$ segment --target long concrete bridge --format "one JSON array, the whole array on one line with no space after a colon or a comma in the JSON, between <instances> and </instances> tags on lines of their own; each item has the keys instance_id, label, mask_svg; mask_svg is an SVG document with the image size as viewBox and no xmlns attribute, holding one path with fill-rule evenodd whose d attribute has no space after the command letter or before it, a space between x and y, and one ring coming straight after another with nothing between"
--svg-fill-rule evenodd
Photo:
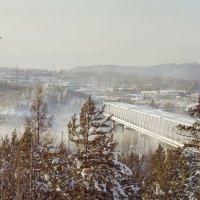
<instances>
[{"instance_id":1,"label":"long concrete bridge","mask_svg":"<svg viewBox=\"0 0 200 200\"><path fill-rule=\"evenodd\" d=\"M195 122L189 117L172 113L165 112L161 110L155 109L122 103L116 102L104 102L105 107L104 114L106 116L112 115L113 125L117 124L122 126L122 132L126 128L130 129L135 130L135 132L141 133L144 138L145 136L145 143L148 142L147 138L151 138L155 139L164 144L174 147L183 147L184 143L188 142L188 137L183 136L179 134L179 130L177 129L177 125L182 124L186 125L190 125ZM135 138L135 140L138 140L138 134Z\"/></svg>"}]
</instances>

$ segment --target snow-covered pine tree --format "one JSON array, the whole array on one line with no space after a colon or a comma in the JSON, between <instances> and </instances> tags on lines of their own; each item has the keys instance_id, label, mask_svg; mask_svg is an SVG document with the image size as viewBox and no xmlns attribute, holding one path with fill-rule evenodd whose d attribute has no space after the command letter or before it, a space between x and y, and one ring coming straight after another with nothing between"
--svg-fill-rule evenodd
<instances>
[{"instance_id":1,"label":"snow-covered pine tree","mask_svg":"<svg viewBox=\"0 0 200 200\"><path fill-rule=\"evenodd\" d=\"M198 103L193 109L193 107L189 108L189 110L188 111L190 116L195 119L195 122L190 126L188 126L180 124L178 125L178 129L182 131L180 134L188 137L189 140L190 138L190 142L185 145L187 146L194 147L200 151L200 97Z\"/></svg>"},{"instance_id":2,"label":"snow-covered pine tree","mask_svg":"<svg viewBox=\"0 0 200 200\"><path fill-rule=\"evenodd\" d=\"M134 200L134 193L137 193L138 187L133 184L135 183L130 183L129 178L132 174L131 170L124 164L118 161L119 153L115 151L117 144L117 142L113 140L112 130L109 125L112 116L105 118L103 115L104 106L102 109L97 109L93 100L92 100L90 96L81 109L79 119L74 115L68 124L69 138L71 142L75 143L77 147L77 151L71 154L68 158L71 164L72 176L70 197L76 199L128 199L129 197Z\"/></svg>"},{"instance_id":3,"label":"snow-covered pine tree","mask_svg":"<svg viewBox=\"0 0 200 200\"><path fill-rule=\"evenodd\" d=\"M131 169L132 173L131 177L130 178L131 181L137 184L140 188L141 189L137 192L137 196L135 193L134 197L138 197L136 199L140 200L142 195L141 196L142 192L142 183L141 185L142 179L142 164L141 166L139 155L136 154L132 152L130 154L121 156L120 159L121 162L125 164Z\"/></svg>"},{"instance_id":4,"label":"snow-covered pine tree","mask_svg":"<svg viewBox=\"0 0 200 200\"><path fill-rule=\"evenodd\" d=\"M182 151L182 157L186 157L184 158L187 159L187 163L189 176L185 178L185 184L186 188L185 190L188 198L193 199L195 199L200 196L200 172L199 174L200 168L200 97L197 104L197 105L193 107L189 108L188 112L189 114L195 121L192 125L188 126L180 124L179 123L178 128L181 132L178 134L188 137L189 142L186 143Z\"/></svg>"},{"instance_id":5,"label":"snow-covered pine tree","mask_svg":"<svg viewBox=\"0 0 200 200\"><path fill-rule=\"evenodd\" d=\"M189 175L184 181L184 183L186 187L184 193L186 194L186 198L191 199L198 200L200 196L200 151L198 150L193 149L189 148L185 148L183 152L182 153L183 157L187 160L187 165L188 169L187 174L189 174Z\"/></svg>"},{"instance_id":6,"label":"snow-covered pine tree","mask_svg":"<svg viewBox=\"0 0 200 200\"><path fill-rule=\"evenodd\" d=\"M14 175L15 173L15 164L17 153L19 141L17 137L17 133L16 130L14 130L11 138L6 137L2 139L2 143L0 147L0 192L0 199L14 199L16 196L16 189L15 191L16 185L16 180Z\"/></svg>"},{"instance_id":7,"label":"snow-covered pine tree","mask_svg":"<svg viewBox=\"0 0 200 200\"><path fill-rule=\"evenodd\" d=\"M60 199L59 200L69 199L68 195L69 181L69 175L68 170L69 172L67 158L69 154L68 153L68 149L64 148L62 144L59 146L52 144L48 144L48 143L44 145L44 146L42 162L43 165L41 174L44 179L43 184L46 184L50 193L48 200Z\"/></svg>"},{"instance_id":8,"label":"snow-covered pine tree","mask_svg":"<svg viewBox=\"0 0 200 200\"><path fill-rule=\"evenodd\" d=\"M9 184L9 178L10 174L9 167L10 169L9 156L11 150L10 141L10 140L6 134L6 137L4 138L2 138L2 143L0 149L0 195L1 199L7 198L9 194L8 193L7 184Z\"/></svg>"},{"instance_id":9,"label":"snow-covered pine tree","mask_svg":"<svg viewBox=\"0 0 200 200\"><path fill-rule=\"evenodd\" d=\"M141 177L140 160L139 155L136 154L132 152L130 154L121 158L120 157L120 161L127 165L132 171L132 179L136 181L136 179L138 183L139 182L141 181Z\"/></svg>"},{"instance_id":10,"label":"snow-covered pine tree","mask_svg":"<svg viewBox=\"0 0 200 200\"><path fill-rule=\"evenodd\" d=\"M32 135L30 131L30 129L26 129L24 133L20 139L19 144L18 150L15 162L15 175L14 173L16 180L16 189L15 187L16 193L16 198L19 199L24 199L24 198L28 199L32 199L33 191L34 179L32 175L33 173L32 166L33 162L32 159L33 155L32 146Z\"/></svg>"},{"instance_id":11,"label":"snow-covered pine tree","mask_svg":"<svg viewBox=\"0 0 200 200\"><path fill-rule=\"evenodd\" d=\"M46 182L44 174L46 170L47 172L48 167L51 168L51 164L49 167L48 159L44 159L44 147L33 142L33 135L30 128L26 128L25 132L24 133L20 139L19 144L17 155L15 163L15 167L16 187L16 198L19 199L48 199L48 198L50 194L49 188Z\"/></svg>"},{"instance_id":12,"label":"snow-covered pine tree","mask_svg":"<svg viewBox=\"0 0 200 200\"><path fill-rule=\"evenodd\" d=\"M187 197L187 193L185 192L186 186L185 182L186 180L189 176L189 169L187 163L188 161L184 155L183 157L183 149L179 148L175 149L168 149L166 158L163 171L159 178L160 178L161 186L162 191L164 191L164 198L167 199L188 199Z\"/></svg>"},{"instance_id":13,"label":"snow-covered pine tree","mask_svg":"<svg viewBox=\"0 0 200 200\"><path fill-rule=\"evenodd\" d=\"M162 179L159 177L162 177L162 174L164 170L164 164L166 156L163 148L160 144L155 151L155 152L150 155L149 158L147 168L147 173L145 178L144 185L143 198L146 199L164 199L165 194L162 188Z\"/></svg>"}]
</instances>

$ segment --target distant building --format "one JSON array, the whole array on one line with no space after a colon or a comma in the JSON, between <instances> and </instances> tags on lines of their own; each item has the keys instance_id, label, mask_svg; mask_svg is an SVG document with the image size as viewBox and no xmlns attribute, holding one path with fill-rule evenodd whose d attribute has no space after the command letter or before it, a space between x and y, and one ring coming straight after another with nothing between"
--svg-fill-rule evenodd
<instances>
[{"instance_id":1,"label":"distant building","mask_svg":"<svg viewBox=\"0 0 200 200\"><path fill-rule=\"evenodd\" d=\"M165 95L177 95L179 93L183 93L186 91L184 90L159 90L159 93Z\"/></svg>"},{"instance_id":2,"label":"distant building","mask_svg":"<svg viewBox=\"0 0 200 200\"><path fill-rule=\"evenodd\" d=\"M141 91L141 95L146 96L147 96L151 97L159 94L159 91L153 90L151 91Z\"/></svg>"}]
</instances>

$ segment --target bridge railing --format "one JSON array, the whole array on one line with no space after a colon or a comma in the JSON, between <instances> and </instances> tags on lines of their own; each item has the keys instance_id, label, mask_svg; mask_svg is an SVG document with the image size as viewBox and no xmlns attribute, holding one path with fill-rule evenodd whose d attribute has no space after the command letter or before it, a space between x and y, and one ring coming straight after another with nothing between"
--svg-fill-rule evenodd
<instances>
[{"instance_id":1,"label":"bridge railing","mask_svg":"<svg viewBox=\"0 0 200 200\"><path fill-rule=\"evenodd\" d=\"M105 105L105 113L112 115L117 118L124 121L142 128L167 138L178 142L183 143L187 142L189 138L185 136L180 135L176 125L181 124L177 121L160 116L153 114L146 113L142 111L135 110L122 105L118 105L110 103L104 103Z\"/></svg>"}]
</instances>

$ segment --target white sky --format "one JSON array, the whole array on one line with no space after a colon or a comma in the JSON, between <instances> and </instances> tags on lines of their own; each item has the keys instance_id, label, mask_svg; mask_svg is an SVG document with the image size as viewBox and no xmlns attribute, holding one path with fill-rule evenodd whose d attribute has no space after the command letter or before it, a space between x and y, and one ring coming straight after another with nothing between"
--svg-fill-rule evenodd
<instances>
[{"instance_id":1,"label":"white sky","mask_svg":"<svg viewBox=\"0 0 200 200\"><path fill-rule=\"evenodd\" d=\"M127 65L149 65L173 62L179 63L190 62L200 62L200 0L0 0L0 35L2 38L0 41L0 66L11 66L43 68L52 69L54 66L60 69L73 67L79 65L108 64Z\"/></svg>"}]
</instances>

